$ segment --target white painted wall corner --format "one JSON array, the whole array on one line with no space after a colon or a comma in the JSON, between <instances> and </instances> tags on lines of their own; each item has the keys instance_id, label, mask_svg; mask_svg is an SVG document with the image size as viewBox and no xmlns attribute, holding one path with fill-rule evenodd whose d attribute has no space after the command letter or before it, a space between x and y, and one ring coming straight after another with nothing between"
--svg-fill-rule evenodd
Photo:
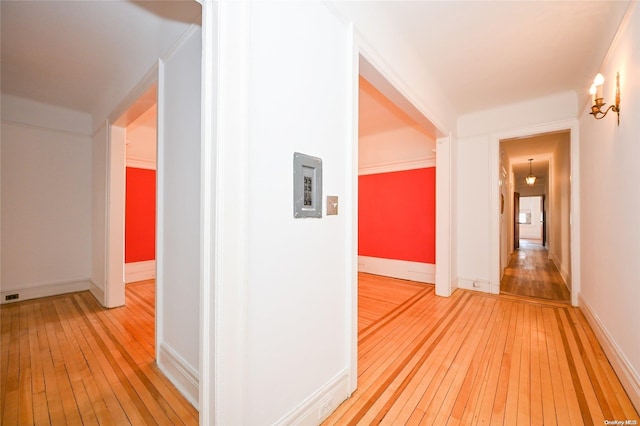
<instances>
[{"instance_id":1,"label":"white painted wall corner","mask_svg":"<svg viewBox=\"0 0 640 426\"><path fill-rule=\"evenodd\" d=\"M344 401L348 398L349 394L348 390L349 378L348 370L343 370L325 385L319 389L286 415L274 423L276 425L304 425L319 424L329 416Z\"/></svg>"},{"instance_id":2,"label":"white painted wall corner","mask_svg":"<svg viewBox=\"0 0 640 426\"><path fill-rule=\"evenodd\" d=\"M571 292L570 279L569 273L567 267L561 261L555 252L549 251L549 257L556 267L557 268L568 291Z\"/></svg>"},{"instance_id":3,"label":"white painted wall corner","mask_svg":"<svg viewBox=\"0 0 640 426\"><path fill-rule=\"evenodd\" d=\"M191 366L172 348L164 342L159 343L159 354L157 362L159 368L170 380L187 400L197 409L199 409L199 373Z\"/></svg>"},{"instance_id":4,"label":"white painted wall corner","mask_svg":"<svg viewBox=\"0 0 640 426\"><path fill-rule=\"evenodd\" d=\"M619 347L604 325L595 313L592 307L584 297L582 293L578 296L579 302L579 307L593 330L609 361L621 382L636 410L640 411L640 376L639 372L635 370L628 359Z\"/></svg>"},{"instance_id":5,"label":"white painted wall corner","mask_svg":"<svg viewBox=\"0 0 640 426\"><path fill-rule=\"evenodd\" d=\"M489 281L476 279L462 278L457 278L457 287L461 289L469 290L487 293L495 294L499 294L499 283L496 290L496 285L492 285Z\"/></svg>"},{"instance_id":6,"label":"white painted wall corner","mask_svg":"<svg viewBox=\"0 0 640 426\"><path fill-rule=\"evenodd\" d=\"M0 292L0 302L1 304L18 302L31 299L53 296L69 293L89 290L91 282L88 278L86 279L48 283L38 285L33 287L16 289L11 290L11 289ZM7 296L15 295L19 295L16 299L6 300Z\"/></svg>"},{"instance_id":7,"label":"white painted wall corner","mask_svg":"<svg viewBox=\"0 0 640 426\"><path fill-rule=\"evenodd\" d=\"M89 285L89 290L99 303L103 306L105 306L105 299L104 290L96 285L92 280Z\"/></svg>"}]
</instances>

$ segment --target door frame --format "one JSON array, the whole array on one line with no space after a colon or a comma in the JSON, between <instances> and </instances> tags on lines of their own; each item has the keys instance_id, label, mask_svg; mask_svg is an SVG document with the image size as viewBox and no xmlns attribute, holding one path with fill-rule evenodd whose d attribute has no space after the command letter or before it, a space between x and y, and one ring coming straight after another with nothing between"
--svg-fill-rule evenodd
<instances>
[{"instance_id":1,"label":"door frame","mask_svg":"<svg viewBox=\"0 0 640 426\"><path fill-rule=\"evenodd\" d=\"M519 247L519 238L520 240L519 231L519 221L520 199L520 193L514 190L513 195L513 210L512 214L513 220L513 248L515 252Z\"/></svg>"},{"instance_id":2,"label":"door frame","mask_svg":"<svg viewBox=\"0 0 640 426\"><path fill-rule=\"evenodd\" d=\"M580 201L579 134L579 123L577 119L570 119L556 122L524 127L507 131L490 134L490 226L489 257L490 283L491 293L499 294L501 270L500 259L500 194L499 184L500 162L500 140L519 137L525 137L545 133L568 130L570 134L570 176L571 182L570 195L571 199L570 210L571 280L571 302L572 306L578 306L578 297L580 293Z\"/></svg>"},{"instance_id":3,"label":"door frame","mask_svg":"<svg viewBox=\"0 0 640 426\"><path fill-rule=\"evenodd\" d=\"M125 138L121 135L122 127L118 122L128 109L136 103L149 89L158 84L159 78L159 68L156 62L140 81L111 113L107 119L106 196L105 269L104 296L103 305L110 308L124 305L125 301L124 259L125 205L125 187L126 161ZM158 221L156 221L156 253L160 252L158 236ZM156 254L156 277L157 279L158 259ZM158 215L158 209L156 205L156 218Z\"/></svg>"}]
</instances>

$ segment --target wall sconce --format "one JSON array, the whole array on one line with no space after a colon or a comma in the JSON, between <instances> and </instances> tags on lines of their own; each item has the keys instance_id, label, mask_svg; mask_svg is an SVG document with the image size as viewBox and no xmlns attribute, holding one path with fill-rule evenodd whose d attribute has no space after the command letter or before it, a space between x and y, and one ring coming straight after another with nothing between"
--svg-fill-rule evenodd
<instances>
[{"instance_id":1,"label":"wall sconce","mask_svg":"<svg viewBox=\"0 0 640 426\"><path fill-rule=\"evenodd\" d=\"M529 175L525 177L526 184L530 186L532 186L534 185L536 180L536 176L532 174L532 163L533 159L529 159L530 170Z\"/></svg>"},{"instance_id":2,"label":"wall sconce","mask_svg":"<svg viewBox=\"0 0 640 426\"><path fill-rule=\"evenodd\" d=\"M618 126L620 118L619 116L620 110L620 96L619 71L616 75L616 94L615 105L610 105L603 113L602 108L605 104L603 99L602 88L604 81L604 77L599 72L596 76L589 92L592 96L593 104L591 108L592 110L591 114L597 119L602 119L611 109L618 114Z\"/></svg>"}]
</instances>

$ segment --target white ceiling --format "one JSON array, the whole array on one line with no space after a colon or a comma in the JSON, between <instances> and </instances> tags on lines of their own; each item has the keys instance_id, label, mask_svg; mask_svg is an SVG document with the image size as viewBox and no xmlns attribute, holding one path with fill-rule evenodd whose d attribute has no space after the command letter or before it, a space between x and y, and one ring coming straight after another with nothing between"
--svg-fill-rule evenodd
<instances>
[{"instance_id":1,"label":"white ceiling","mask_svg":"<svg viewBox=\"0 0 640 426\"><path fill-rule=\"evenodd\" d=\"M114 88L123 86L122 76L134 75L136 79L142 78L158 59L174 45L192 23L200 20L200 5L194 1L151 1L141 2L119 1L1 1L1 92L71 109L94 114L109 101Z\"/></svg>"},{"instance_id":2,"label":"white ceiling","mask_svg":"<svg viewBox=\"0 0 640 426\"><path fill-rule=\"evenodd\" d=\"M448 95L456 111L460 114L564 91L575 91L588 99L587 90L627 9L629 1L371 1L350 3L361 12L376 15L385 23L379 30L392 33L404 42ZM1 1L1 78L2 92L82 111L95 113L112 87L120 83L112 80L125 69L146 69L182 35L189 23L200 20L200 5L194 1Z\"/></svg>"},{"instance_id":3,"label":"white ceiling","mask_svg":"<svg viewBox=\"0 0 640 426\"><path fill-rule=\"evenodd\" d=\"M336 2L336 8L347 16L364 16L371 22L375 22L380 32L391 35L405 42L405 48L410 50L447 95L458 114L462 114L566 91L576 91L586 103L588 99L588 89L604 58L630 2L626 1L365 1L361 2Z\"/></svg>"}]
</instances>

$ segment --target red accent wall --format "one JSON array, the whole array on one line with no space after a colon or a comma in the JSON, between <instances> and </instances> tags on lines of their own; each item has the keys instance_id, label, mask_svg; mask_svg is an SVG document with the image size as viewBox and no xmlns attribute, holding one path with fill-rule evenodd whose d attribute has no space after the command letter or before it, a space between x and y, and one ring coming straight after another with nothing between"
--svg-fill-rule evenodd
<instances>
[{"instance_id":1,"label":"red accent wall","mask_svg":"<svg viewBox=\"0 0 640 426\"><path fill-rule=\"evenodd\" d=\"M125 241L125 263L144 261L155 259L156 189L156 170L151 170L126 167Z\"/></svg>"},{"instance_id":2,"label":"red accent wall","mask_svg":"<svg viewBox=\"0 0 640 426\"><path fill-rule=\"evenodd\" d=\"M359 213L358 236L359 241L358 254L364 256L429 263L435 263L435 167L405 171L359 176Z\"/></svg>"}]
</instances>

